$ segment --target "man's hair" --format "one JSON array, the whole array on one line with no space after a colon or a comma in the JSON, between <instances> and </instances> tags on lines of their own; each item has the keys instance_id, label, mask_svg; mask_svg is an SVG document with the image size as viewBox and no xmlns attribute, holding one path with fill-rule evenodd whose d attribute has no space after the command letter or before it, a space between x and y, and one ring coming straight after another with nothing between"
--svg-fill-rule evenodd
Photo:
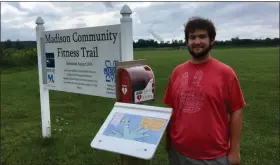
<instances>
[{"instance_id":1,"label":"man's hair","mask_svg":"<svg viewBox=\"0 0 280 165\"><path fill-rule=\"evenodd\" d=\"M184 30L186 43L188 43L189 34L195 32L195 30L206 30L210 39L210 41L214 41L216 36L216 30L214 25L211 20L202 18L200 17L193 17L189 19L189 21L185 24L185 28Z\"/></svg>"}]
</instances>

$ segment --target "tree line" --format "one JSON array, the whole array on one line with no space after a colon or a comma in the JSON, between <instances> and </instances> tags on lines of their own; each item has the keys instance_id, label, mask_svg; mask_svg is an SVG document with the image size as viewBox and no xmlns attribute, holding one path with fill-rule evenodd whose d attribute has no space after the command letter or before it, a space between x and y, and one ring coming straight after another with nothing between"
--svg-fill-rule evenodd
<instances>
[{"instance_id":1,"label":"tree line","mask_svg":"<svg viewBox=\"0 0 280 165\"><path fill-rule=\"evenodd\" d=\"M0 43L0 69L16 67L28 67L37 65L37 51L36 47L37 47L36 41L21 41L17 40L15 41L7 40ZM254 39L240 39L238 37L225 41L216 41L213 48L225 47L223 48L234 47L274 47L279 46L280 40L279 38ZM138 41L133 42L133 46L135 51L142 50L150 50L163 48L166 49L184 49L186 48L184 40L175 40L163 42L158 42L152 39L145 40L140 38Z\"/></svg>"},{"instance_id":2,"label":"tree line","mask_svg":"<svg viewBox=\"0 0 280 165\"><path fill-rule=\"evenodd\" d=\"M238 47L265 46L279 46L280 40L279 38L275 38L257 39L241 39L237 37L235 38L230 39L232 40L220 41L215 41L214 46L219 47ZM153 39L146 39L148 40L142 39L137 40L139 41L134 41L133 43L133 47L136 48L176 48L185 47L185 40L177 40L175 39L171 41L161 42L159 42ZM17 40L15 41L7 40L2 42L1 41L1 45L2 49L12 48L20 50L25 49L29 49L36 48L36 41L21 41Z\"/></svg>"},{"instance_id":3,"label":"tree line","mask_svg":"<svg viewBox=\"0 0 280 165\"><path fill-rule=\"evenodd\" d=\"M279 46L280 40L279 38L275 38L257 39L240 39L237 37L235 38L230 39L232 40L220 41L215 41L214 46L215 47L248 47L257 46L255 47L264 46ZM136 48L151 48L170 47L176 48L185 47L185 44L186 46L185 40L175 40L164 42L158 42L152 39L147 40L141 39L137 40L139 41L133 43L133 47Z\"/></svg>"}]
</instances>

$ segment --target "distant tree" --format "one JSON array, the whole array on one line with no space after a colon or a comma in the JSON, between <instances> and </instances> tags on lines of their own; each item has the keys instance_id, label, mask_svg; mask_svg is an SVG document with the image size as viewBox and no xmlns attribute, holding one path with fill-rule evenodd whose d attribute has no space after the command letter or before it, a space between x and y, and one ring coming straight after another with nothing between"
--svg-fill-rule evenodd
<instances>
[{"instance_id":1,"label":"distant tree","mask_svg":"<svg viewBox=\"0 0 280 165\"><path fill-rule=\"evenodd\" d=\"M227 46L225 47L234 46L232 47L239 46L279 46L280 41L279 38L275 38L255 39L241 39L237 36L238 37L231 38L230 40L222 41L215 41L214 46L219 47L220 47ZM133 47L136 48L153 48L166 47L181 48L181 47L186 45L186 44L184 39L177 40L179 39L173 39L170 41L156 41L153 39L137 39L139 40L133 42ZM19 41L21 40L12 41L8 39L8 40L0 43L3 44L2 49L4 49L13 48L18 50L27 49L31 49L36 48L36 41Z\"/></svg>"},{"instance_id":2,"label":"distant tree","mask_svg":"<svg viewBox=\"0 0 280 165\"><path fill-rule=\"evenodd\" d=\"M20 50L23 49L24 49L24 47L23 43L18 40L16 40L15 43L15 48Z\"/></svg>"},{"instance_id":3,"label":"distant tree","mask_svg":"<svg viewBox=\"0 0 280 165\"><path fill-rule=\"evenodd\" d=\"M5 41L4 44L6 48L13 48L13 42L9 39Z\"/></svg>"}]
</instances>

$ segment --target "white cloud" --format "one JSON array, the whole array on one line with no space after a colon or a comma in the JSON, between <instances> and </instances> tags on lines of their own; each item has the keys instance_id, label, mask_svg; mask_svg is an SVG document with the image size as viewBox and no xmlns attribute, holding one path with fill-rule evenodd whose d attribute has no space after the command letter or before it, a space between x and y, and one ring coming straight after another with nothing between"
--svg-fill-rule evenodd
<instances>
[{"instance_id":1,"label":"white cloud","mask_svg":"<svg viewBox=\"0 0 280 165\"><path fill-rule=\"evenodd\" d=\"M152 31L165 40L180 39L184 39L183 29L183 25L191 16L200 16L210 18L215 24L217 31L217 40L229 40L234 37L245 38L262 38L271 37L269 38L279 37L279 8L278 3L270 2L263 3L259 2L168 2L127 2L132 10L134 40L142 38L147 39L153 38ZM85 27L92 26L99 26L109 24L115 24L119 23L121 15L120 14L121 7L126 3L123 2L33 2L1 2L1 40L5 40L9 39L14 40L18 39L23 40L35 40L35 21L38 16L44 18L46 30L53 30Z\"/></svg>"},{"instance_id":2,"label":"white cloud","mask_svg":"<svg viewBox=\"0 0 280 165\"><path fill-rule=\"evenodd\" d=\"M56 21L51 24L47 24L46 22L46 29L48 30L65 29L76 28L78 24L79 26L84 25L81 27L96 26L100 26L110 24L114 24L119 23L119 18L114 18L115 12L111 12L103 13L100 14L96 13L84 12L83 15L77 15L76 17L66 16L63 17L59 20L61 21Z\"/></svg>"},{"instance_id":3,"label":"white cloud","mask_svg":"<svg viewBox=\"0 0 280 165\"><path fill-rule=\"evenodd\" d=\"M1 3L1 23L13 24L13 21L23 21L24 17L25 17L29 14L27 12L21 11L15 7L10 5L6 3Z\"/></svg>"},{"instance_id":4,"label":"white cloud","mask_svg":"<svg viewBox=\"0 0 280 165\"><path fill-rule=\"evenodd\" d=\"M26 15L26 13L24 12L19 11L17 8L6 3L2 3L1 6L1 15L9 16L18 15ZM9 18L11 18L10 16Z\"/></svg>"},{"instance_id":5,"label":"white cloud","mask_svg":"<svg viewBox=\"0 0 280 165\"><path fill-rule=\"evenodd\" d=\"M53 13L53 12L57 13L62 11L59 7L55 7L54 4L53 4L49 2L19 2L20 4L21 9L26 10L28 10L30 12L40 12L44 11L44 13Z\"/></svg>"},{"instance_id":6,"label":"white cloud","mask_svg":"<svg viewBox=\"0 0 280 165\"><path fill-rule=\"evenodd\" d=\"M153 3L157 3L155 2L144 2L140 3L130 2L129 3L125 3L132 9L130 10L133 10L141 8L146 8L152 6L153 4L156 5ZM121 8L123 4L119 4L117 7Z\"/></svg>"}]
</instances>

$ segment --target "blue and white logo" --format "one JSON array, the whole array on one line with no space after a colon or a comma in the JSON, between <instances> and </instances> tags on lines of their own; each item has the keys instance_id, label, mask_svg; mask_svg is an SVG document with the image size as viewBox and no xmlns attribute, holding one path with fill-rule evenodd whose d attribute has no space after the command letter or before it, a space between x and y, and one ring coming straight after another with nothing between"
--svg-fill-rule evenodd
<instances>
[{"instance_id":1,"label":"blue and white logo","mask_svg":"<svg viewBox=\"0 0 280 165\"><path fill-rule=\"evenodd\" d=\"M48 82L54 83L54 78L53 74L48 74L47 76Z\"/></svg>"},{"instance_id":2,"label":"blue and white logo","mask_svg":"<svg viewBox=\"0 0 280 165\"><path fill-rule=\"evenodd\" d=\"M106 59L105 64L104 73L106 82L115 82L116 67L116 63L119 61L115 60L113 61L107 60Z\"/></svg>"}]
</instances>

